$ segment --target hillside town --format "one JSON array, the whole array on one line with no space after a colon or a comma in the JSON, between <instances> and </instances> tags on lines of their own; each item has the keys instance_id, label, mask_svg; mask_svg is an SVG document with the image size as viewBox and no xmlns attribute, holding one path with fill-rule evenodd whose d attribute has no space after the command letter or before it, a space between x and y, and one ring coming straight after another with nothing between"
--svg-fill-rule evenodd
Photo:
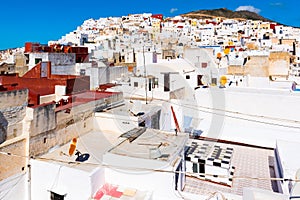
<instances>
[{"instance_id":1,"label":"hillside town","mask_svg":"<svg viewBox=\"0 0 300 200\"><path fill-rule=\"evenodd\" d=\"M23 47L0 51L0 200L28 199L72 200L137 199L141 200L186 199L275 200L300 199L300 162L296 155L300 149L300 59L300 29L272 22L244 19L231 19L220 17L197 19L184 16L166 17L161 14L145 13L86 20L74 30L57 40L42 44L37 41L27 41Z\"/></svg>"}]
</instances>

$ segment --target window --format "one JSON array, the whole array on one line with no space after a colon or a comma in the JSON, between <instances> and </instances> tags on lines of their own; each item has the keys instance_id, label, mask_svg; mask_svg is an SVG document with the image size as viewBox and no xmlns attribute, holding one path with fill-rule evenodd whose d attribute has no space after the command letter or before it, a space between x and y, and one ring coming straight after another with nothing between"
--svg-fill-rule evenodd
<instances>
[{"instance_id":1,"label":"window","mask_svg":"<svg viewBox=\"0 0 300 200\"><path fill-rule=\"evenodd\" d=\"M17 137L17 129L13 129L13 137Z\"/></svg>"},{"instance_id":2,"label":"window","mask_svg":"<svg viewBox=\"0 0 300 200\"><path fill-rule=\"evenodd\" d=\"M155 88L158 88L158 78L153 78L153 86L151 87Z\"/></svg>"},{"instance_id":3,"label":"window","mask_svg":"<svg viewBox=\"0 0 300 200\"><path fill-rule=\"evenodd\" d=\"M206 68L208 65L208 63L203 63L201 64L202 68Z\"/></svg>"},{"instance_id":4,"label":"window","mask_svg":"<svg viewBox=\"0 0 300 200\"><path fill-rule=\"evenodd\" d=\"M29 64L29 54L25 54L26 59L25 57L26 63L27 64Z\"/></svg>"},{"instance_id":5,"label":"window","mask_svg":"<svg viewBox=\"0 0 300 200\"><path fill-rule=\"evenodd\" d=\"M138 82L134 82L134 87L138 87Z\"/></svg>"},{"instance_id":6,"label":"window","mask_svg":"<svg viewBox=\"0 0 300 200\"><path fill-rule=\"evenodd\" d=\"M212 83L213 85L217 85L217 78L212 78Z\"/></svg>"},{"instance_id":7,"label":"window","mask_svg":"<svg viewBox=\"0 0 300 200\"><path fill-rule=\"evenodd\" d=\"M166 92L170 91L170 74L164 74L164 91Z\"/></svg>"},{"instance_id":8,"label":"window","mask_svg":"<svg viewBox=\"0 0 300 200\"><path fill-rule=\"evenodd\" d=\"M86 70L84 69L80 69L80 75L83 76L86 74Z\"/></svg>"},{"instance_id":9,"label":"window","mask_svg":"<svg viewBox=\"0 0 300 200\"><path fill-rule=\"evenodd\" d=\"M65 195L61 195L53 192L51 190L51 194L50 199L53 200L64 200Z\"/></svg>"},{"instance_id":10,"label":"window","mask_svg":"<svg viewBox=\"0 0 300 200\"><path fill-rule=\"evenodd\" d=\"M186 79L190 79L190 75L186 75Z\"/></svg>"},{"instance_id":11,"label":"window","mask_svg":"<svg viewBox=\"0 0 300 200\"><path fill-rule=\"evenodd\" d=\"M42 62L42 59L40 58L35 58L35 64L39 64L37 63Z\"/></svg>"}]
</instances>

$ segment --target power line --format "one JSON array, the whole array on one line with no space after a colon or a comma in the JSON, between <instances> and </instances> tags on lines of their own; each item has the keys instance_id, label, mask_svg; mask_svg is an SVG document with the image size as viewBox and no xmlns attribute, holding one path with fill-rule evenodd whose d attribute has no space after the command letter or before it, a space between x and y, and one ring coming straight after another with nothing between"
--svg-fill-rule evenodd
<instances>
[{"instance_id":1,"label":"power line","mask_svg":"<svg viewBox=\"0 0 300 200\"><path fill-rule=\"evenodd\" d=\"M300 121L294 120L285 119L281 118L276 118L272 117L255 115L232 111L207 107L196 105L187 104L183 105L175 102L170 102L170 100L155 98L155 100L157 100L170 103L176 105L190 109L196 109L201 112L208 113L216 115L223 116L236 119L252 122L269 125L276 126L284 127L287 128L300 129L300 126L296 126L281 124L271 122L261 121L254 119L245 118L226 114L227 113L229 113L243 115L251 117L261 118L278 121L282 122L299 123L300 125ZM219 113L212 111L208 111L211 110L226 112L224 113ZM136 94L138 96L142 96L140 95ZM207 109L208 110L203 110L203 109ZM126 93L129 94L131 93Z\"/></svg>"},{"instance_id":2,"label":"power line","mask_svg":"<svg viewBox=\"0 0 300 200\"><path fill-rule=\"evenodd\" d=\"M229 178L229 176L216 174L203 173L189 172L178 171L174 170L156 169L150 169L138 167L133 167L117 166L100 163L81 162L77 161L70 161L62 160L51 158L47 158L41 157L35 158L27 156L23 156L6 152L0 152L0 154L16 157L21 157L35 159L35 160L48 161L61 163L69 165L85 165L101 167L105 168L125 170L140 171L152 172L173 173L179 173L187 175L185 176L190 176L194 178L198 178L194 175L200 176L204 176L222 178ZM230 176L230 178L235 179L244 179L249 180L266 181L264 180L273 181L282 181L287 182L285 181L292 182L300 182L300 179L283 178L267 177L260 177L240 176L236 176L232 175L234 176ZM202 180L201 178L198 179Z\"/></svg>"}]
</instances>

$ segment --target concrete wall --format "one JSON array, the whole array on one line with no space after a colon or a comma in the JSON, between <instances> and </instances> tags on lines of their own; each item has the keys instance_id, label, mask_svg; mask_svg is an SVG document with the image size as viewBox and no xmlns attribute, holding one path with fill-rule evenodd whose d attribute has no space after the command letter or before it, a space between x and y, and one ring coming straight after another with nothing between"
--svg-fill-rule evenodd
<instances>
[{"instance_id":1,"label":"concrete wall","mask_svg":"<svg viewBox=\"0 0 300 200\"><path fill-rule=\"evenodd\" d=\"M93 128L93 120L92 120L94 105L87 103L72 108L70 113L65 113L65 110L59 112L53 113L55 111L46 112L42 109L39 113L39 119L34 119L36 120L32 123L33 129L37 129L38 134L34 134L31 131L30 146L30 155L39 155L48 152L52 148L65 144L75 137L78 137L92 130ZM45 127L45 122L46 124L48 120L51 123ZM47 115L50 117L47 119Z\"/></svg>"},{"instance_id":2,"label":"concrete wall","mask_svg":"<svg viewBox=\"0 0 300 200\"><path fill-rule=\"evenodd\" d=\"M50 105L40 106L33 109L33 120L31 124L31 127L30 136L33 137L39 134L55 129L56 125L55 111L56 105L54 104L48 104Z\"/></svg>"},{"instance_id":3,"label":"concrete wall","mask_svg":"<svg viewBox=\"0 0 300 200\"><path fill-rule=\"evenodd\" d=\"M117 80L119 80L123 78L124 77L128 77L128 67L126 66L116 66L114 67L110 67L108 68L109 72L109 78L108 82L112 83L113 82Z\"/></svg>"},{"instance_id":4,"label":"concrete wall","mask_svg":"<svg viewBox=\"0 0 300 200\"><path fill-rule=\"evenodd\" d=\"M104 84L108 82L107 79L108 81L107 75L108 77L108 67L94 67L96 68L91 68L86 71L86 75L90 76L90 89L92 90L98 88L100 84Z\"/></svg>"},{"instance_id":5,"label":"concrete wall","mask_svg":"<svg viewBox=\"0 0 300 200\"><path fill-rule=\"evenodd\" d=\"M3 200L17 200L15 199L29 200L28 187L28 173L19 173L15 175L2 181L0 181L0 199Z\"/></svg>"},{"instance_id":6,"label":"concrete wall","mask_svg":"<svg viewBox=\"0 0 300 200\"><path fill-rule=\"evenodd\" d=\"M76 62L75 57L76 57L75 53L49 53L48 58L49 60L47 61L51 61L51 66L68 65L75 65Z\"/></svg>"},{"instance_id":7,"label":"concrete wall","mask_svg":"<svg viewBox=\"0 0 300 200\"><path fill-rule=\"evenodd\" d=\"M50 191L66 195L65 198L67 200L82 199L90 199L97 190L101 187L104 182L104 172L101 168L96 170L100 172L100 176L97 174L91 174L87 172L73 168L52 163L35 160L31 160L32 169L31 178L31 196L32 200L50 199ZM95 181L93 176L100 177L101 181Z\"/></svg>"},{"instance_id":8,"label":"concrete wall","mask_svg":"<svg viewBox=\"0 0 300 200\"><path fill-rule=\"evenodd\" d=\"M244 71L244 75L248 75L258 77L267 77L268 75L268 70L269 64L268 57L266 56L251 56L250 60L248 60L244 67L245 67Z\"/></svg>"},{"instance_id":9,"label":"concrete wall","mask_svg":"<svg viewBox=\"0 0 300 200\"><path fill-rule=\"evenodd\" d=\"M287 77L289 73L289 69L290 55L288 52L271 52L269 58L270 65L269 70L269 75L272 76L285 76Z\"/></svg>"},{"instance_id":10,"label":"concrete wall","mask_svg":"<svg viewBox=\"0 0 300 200\"><path fill-rule=\"evenodd\" d=\"M155 59L154 60L155 54L156 53L150 52L149 53L147 48L145 48L144 50L144 54L143 52L137 52L136 55L136 66L141 67L143 67L145 62L145 66L146 65L154 63Z\"/></svg>"},{"instance_id":11,"label":"concrete wall","mask_svg":"<svg viewBox=\"0 0 300 200\"><path fill-rule=\"evenodd\" d=\"M270 52L270 56L252 56L248 58L250 58L245 65L246 66L230 66L229 65L227 74L232 75L249 75L255 77L281 76L288 76L289 68L289 61L290 57L288 52Z\"/></svg>"},{"instance_id":12,"label":"concrete wall","mask_svg":"<svg viewBox=\"0 0 300 200\"><path fill-rule=\"evenodd\" d=\"M49 103L53 101L56 101L57 95L55 94L52 94L48 95L40 96L40 104Z\"/></svg>"},{"instance_id":13,"label":"concrete wall","mask_svg":"<svg viewBox=\"0 0 300 200\"><path fill-rule=\"evenodd\" d=\"M27 163L27 159L24 157L17 157L1 154L0 155L0 180L2 180L14 175L18 173L23 173L26 169ZM0 152L4 152L13 154L21 156L26 156L26 151L27 153L26 146L26 139L22 139L20 140L4 145L6 146L2 145L0 147Z\"/></svg>"},{"instance_id":14,"label":"concrete wall","mask_svg":"<svg viewBox=\"0 0 300 200\"><path fill-rule=\"evenodd\" d=\"M76 69L75 65L52 65L51 68L51 74L56 75L80 75L76 73Z\"/></svg>"},{"instance_id":15,"label":"concrete wall","mask_svg":"<svg viewBox=\"0 0 300 200\"><path fill-rule=\"evenodd\" d=\"M29 69L33 68L36 65L35 60L37 58L42 59L43 62L46 62L51 61L51 66L58 66L71 65L75 65L76 61L75 57L76 57L75 53L30 53L29 56Z\"/></svg>"},{"instance_id":16,"label":"concrete wall","mask_svg":"<svg viewBox=\"0 0 300 200\"><path fill-rule=\"evenodd\" d=\"M36 58L41 59L43 59L41 60L45 62L49 61L48 53L30 53L29 56L29 62L28 67L29 65L29 70L31 69L36 65L35 60Z\"/></svg>"},{"instance_id":17,"label":"concrete wall","mask_svg":"<svg viewBox=\"0 0 300 200\"><path fill-rule=\"evenodd\" d=\"M121 115L117 113L116 114L112 113L98 112L96 114L95 112L94 125L94 129L95 131L106 132L113 132L122 134L123 133L133 129L134 128L138 127L138 120L134 117L129 115Z\"/></svg>"},{"instance_id":18,"label":"concrete wall","mask_svg":"<svg viewBox=\"0 0 300 200\"><path fill-rule=\"evenodd\" d=\"M103 109L114 103L122 101L122 93L106 99L102 99L71 107L70 113L66 113L65 110L59 111L54 113L52 105L54 104L49 105L49 107L41 108L35 111L33 111L34 115L30 131L31 133L29 154L34 156L39 155L46 153L53 148L70 142L72 138L76 137L76 138L89 132L94 129L94 125L93 121L94 111ZM49 124L45 126L48 122Z\"/></svg>"},{"instance_id":19,"label":"concrete wall","mask_svg":"<svg viewBox=\"0 0 300 200\"><path fill-rule=\"evenodd\" d=\"M135 188L139 190L153 191L153 199L180 199L182 198L176 195L174 178L175 174L173 173L167 173L155 172L144 170L125 170L115 169L111 169L106 169L105 172L106 181L112 184L121 185L123 186ZM159 170L171 170L167 169L163 168Z\"/></svg>"},{"instance_id":20,"label":"concrete wall","mask_svg":"<svg viewBox=\"0 0 300 200\"><path fill-rule=\"evenodd\" d=\"M223 89L215 88L200 90L196 90L197 107L196 107L202 120L198 128L204 132L203 136L216 137L222 139L270 147L275 147L276 140L280 139L289 141L300 140L299 129L292 127L296 127L300 124L294 121L300 121L298 110L300 109L300 95L286 90L254 88L240 88L229 88ZM229 111L231 112L225 112L224 110ZM217 113L214 115L211 113Z\"/></svg>"},{"instance_id":21,"label":"concrete wall","mask_svg":"<svg viewBox=\"0 0 300 200\"><path fill-rule=\"evenodd\" d=\"M178 89L174 91L171 91L170 93L170 99L183 99L185 96L185 87L183 88Z\"/></svg>"},{"instance_id":22,"label":"concrete wall","mask_svg":"<svg viewBox=\"0 0 300 200\"><path fill-rule=\"evenodd\" d=\"M0 144L6 140L7 139L11 139L18 136L22 134L22 121L24 118L26 113L26 109L28 98L28 92L27 88L22 90L6 91L0 93Z\"/></svg>"}]
</instances>

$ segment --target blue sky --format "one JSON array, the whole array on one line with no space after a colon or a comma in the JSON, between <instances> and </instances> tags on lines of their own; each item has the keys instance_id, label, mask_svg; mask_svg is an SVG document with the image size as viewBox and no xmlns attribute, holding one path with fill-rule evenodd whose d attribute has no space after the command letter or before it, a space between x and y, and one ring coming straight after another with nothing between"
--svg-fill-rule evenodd
<instances>
[{"instance_id":1,"label":"blue sky","mask_svg":"<svg viewBox=\"0 0 300 200\"><path fill-rule=\"evenodd\" d=\"M97 19L101 17L119 16L136 13L160 13L166 16L174 16L188 12L203 9L227 8L231 10L235 10L241 6L247 9L252 9L267 18L277 21L281 23L300 27L300 4L298 0L257 0L253 1L249 0L212 0L208 1L200 0L117 0L110 1L92 0L78 1L80 0L53 0L49 1L37 0L17 0L13 1L5 1L1 2L0 20L0 49L19 47L23 46L26 41L45 43L50 40L56 40L67 33L74 30L78 26L82 24L84 20L91 18Z\"/></svg>"}]
</instances>

